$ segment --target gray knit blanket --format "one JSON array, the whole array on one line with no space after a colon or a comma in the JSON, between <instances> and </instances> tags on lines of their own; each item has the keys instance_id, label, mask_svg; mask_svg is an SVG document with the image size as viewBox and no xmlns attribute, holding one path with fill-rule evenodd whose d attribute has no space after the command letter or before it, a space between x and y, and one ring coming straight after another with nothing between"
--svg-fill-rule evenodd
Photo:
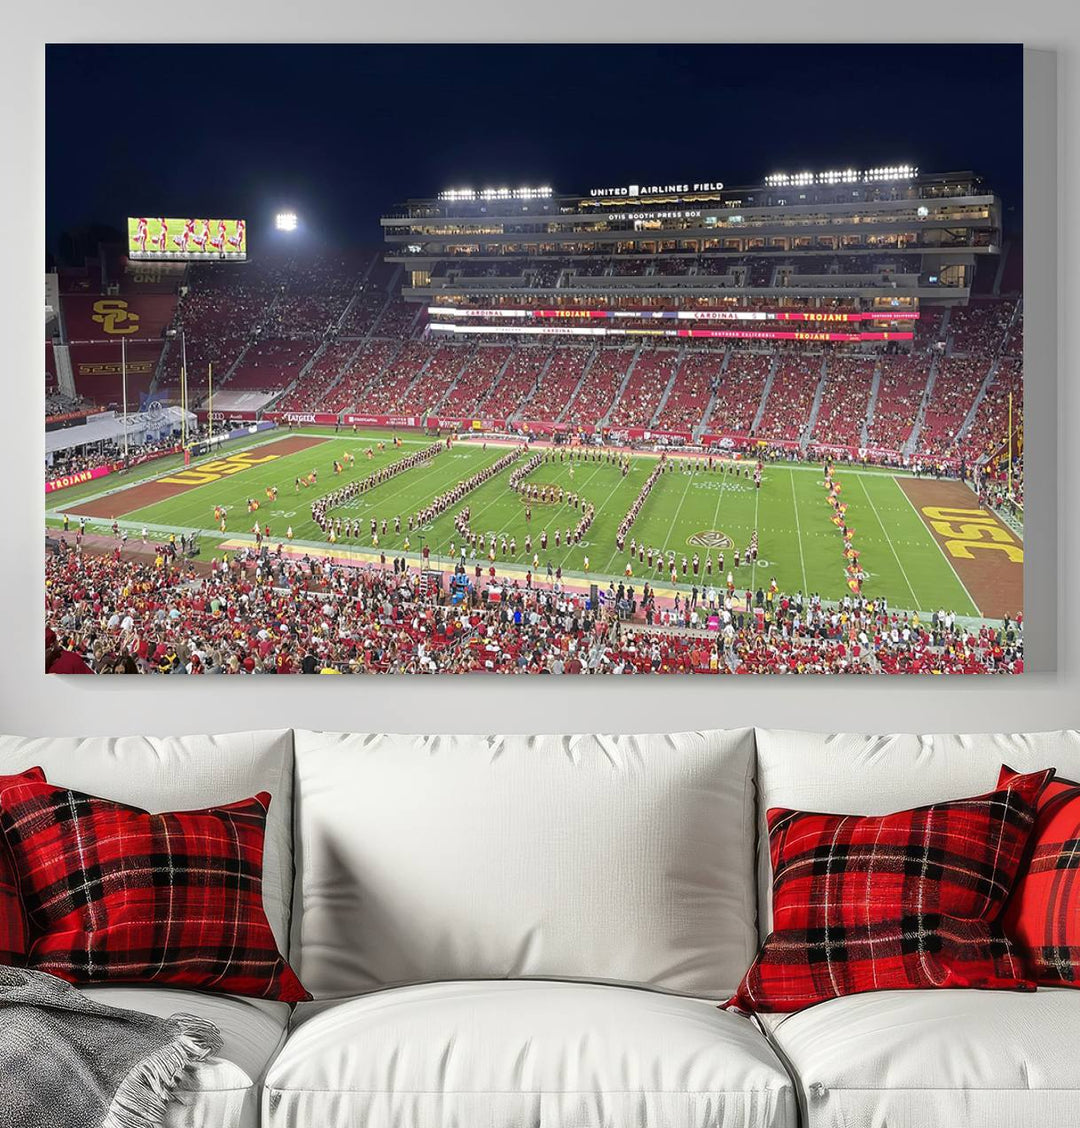
<instances>
[{"instance_id":1,"label":"gray knit blanket","mask_svg":"<svg viewBox=\"0 0 1080 1128\"><path fill-rule=\"evenodd\" d=\"M156 1128L163 1126L168 1105L186 1070L221 1049L220 1033L212 1023L184 1013L166 1019L102 1005L55 976L17 968L0 967L0 1124L7 1128Z\"/></svg>"}]
</instances>

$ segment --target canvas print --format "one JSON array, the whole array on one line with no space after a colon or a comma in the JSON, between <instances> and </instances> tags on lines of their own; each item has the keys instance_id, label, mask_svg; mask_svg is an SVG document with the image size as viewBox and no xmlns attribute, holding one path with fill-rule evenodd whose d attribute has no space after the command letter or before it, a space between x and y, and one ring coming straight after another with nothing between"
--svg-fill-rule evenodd
<instances>
[{"instance_id":1,"label":"canvas print","mask_svg":"<svg viewBox=\"0 0 1080 1128\"><path fill-rule=\"evenodd\" d=\"M162 675L411 674L1009 675L1023 672L1024 479L1021 48L1004 45L596 45L56 46L47 50L45 628L47 672ZM119 83L140 91L119 131L89 130L74 106L107 102ZM184 73L200 80L167 90L159 76Z\"/></svg>"}]
</instances>

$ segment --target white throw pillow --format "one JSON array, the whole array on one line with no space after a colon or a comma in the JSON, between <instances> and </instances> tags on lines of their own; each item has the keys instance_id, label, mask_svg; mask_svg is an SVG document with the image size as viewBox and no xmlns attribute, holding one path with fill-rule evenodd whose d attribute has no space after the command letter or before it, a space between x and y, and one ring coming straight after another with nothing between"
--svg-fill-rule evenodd
<instances>
[{"instance_id":1,"label":"white throw pillow","mask_svg":"<svg viewBox=\"0 0 1080 1128\"><path fill-rule=\"evenodd\" d=\"M387 986L436 980L542 977L638 985L719 1000L733 991L755 952L753 858L752 733L746 730L639 736L423 736L332 734L296 731L297 809L293 955L300 978L316 997L342 997Z\"/></svg>"}]
</instances>

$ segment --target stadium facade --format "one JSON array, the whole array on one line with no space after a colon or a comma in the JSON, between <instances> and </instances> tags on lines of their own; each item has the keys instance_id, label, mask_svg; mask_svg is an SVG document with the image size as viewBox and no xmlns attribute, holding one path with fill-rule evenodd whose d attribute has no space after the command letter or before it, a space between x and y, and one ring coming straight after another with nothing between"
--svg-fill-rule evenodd
<instances>
[{"instance_id":1,"label":"stadium facade","mask_svg":"<svg viewBox=\"0 0 1080 1128\"><path fill-rule=\"evenodd\" d=\"M909 348L920 307L964 304L972 293L976 272L1001 255L1001 201L974 172L928 173L901 165L874 169L772 174L753 186L729 187L718 180L680 183L608 185L568 196L549 188L450 189L432 197L412 199L381 220L389 261L404 266L403 299L429 305L432 331L446 333L616 335L763 337L765 327L750 322L795 321L787 329L844 329L821 339L899 350ZM735 324L727 331L708 325L718 313ZM657 317L674 324L656 329Z\"/></svg>"}]
</instances>

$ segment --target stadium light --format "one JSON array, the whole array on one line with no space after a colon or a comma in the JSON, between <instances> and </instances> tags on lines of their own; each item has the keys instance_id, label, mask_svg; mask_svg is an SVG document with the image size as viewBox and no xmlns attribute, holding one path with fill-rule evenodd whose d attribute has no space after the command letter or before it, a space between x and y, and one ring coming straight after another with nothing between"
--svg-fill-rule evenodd
<instances>
[{"instance_id":1,"label":"stadium light","mask_svg":"<svg viewBox=\"0 0 1080 1128\"><path fill-rule=\"evenodd\" d=\"M552 188L548 186L524 187L516 188L502 187L477 190L469 188L449 189L439 193L437 197L440 201L453 202L483 200L488 201L550 199L553 194Z\"/></svg>"},{"instance_id":2,"label":"stadium light","mask_svg":"<svg viewBox=\"0 0 1080 1128\"><path fill-rule=\"evenodd\" d=\"M296 231L298 224L297 214L290 212L279 212L275 218L275 226L278 231Z\"/></svg>"},{"instance_id":3,"label":"stadium light","mask_svg":"<svg viewBox=\"0 0 1080 1128\"><path fill-rule=\"evenodd\" d=\"M792 174L783 172L771 174L765 177L765 187L800 187L814 184L823 185L850 184L857 183L861 177L863 182L908 180L917 178L918 166L904 165L878 167L860 172L852 168L825 171L816 173L804 172Z\"/></svg>"}]
</instances>

